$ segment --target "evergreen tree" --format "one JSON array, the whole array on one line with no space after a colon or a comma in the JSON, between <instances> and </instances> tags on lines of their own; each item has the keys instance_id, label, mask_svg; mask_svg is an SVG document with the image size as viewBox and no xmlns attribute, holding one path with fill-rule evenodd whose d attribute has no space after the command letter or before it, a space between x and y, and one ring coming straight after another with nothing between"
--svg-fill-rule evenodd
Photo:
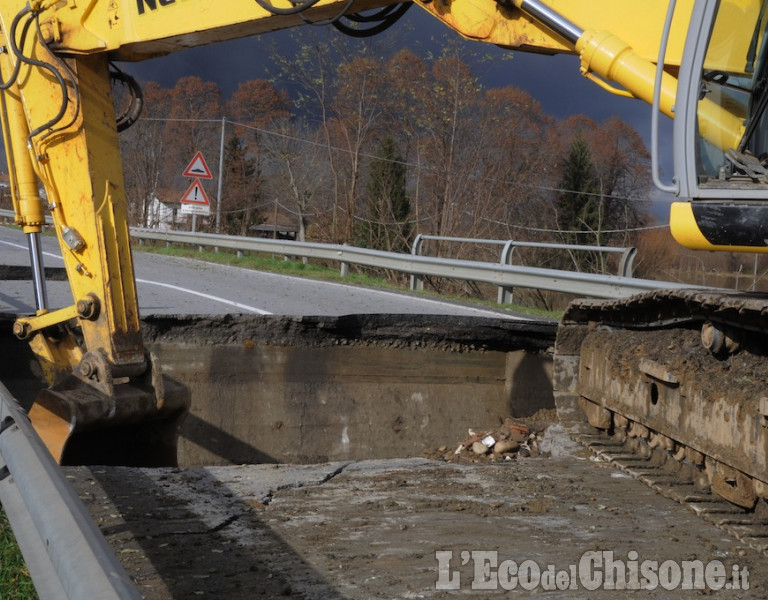
<instances>
[{"instance_id":1,"label":"evergreen tree","mask_svg":"<svg viewBox=\"0 0 768 600\"><path fill-rule=\"evenodd\" d=\"M368 218L357 227L356 244L360 246L398 252L407 251L409 244L412 228L408 221L410 213L410 203L406 191L406 168L397 152L394 140L389 136L382 142L377 157L370 164L370 176L367 188L367 206Z\"/></svg>"},{"instance_id":2,"label":"evergreen tree","mask_svg":"<svg viewBox=\"0 0 768 600\"><path fill-rule=\"evenodd\" d=\"M222 230L231 234L246 235L249 227L260 222L261 217L255 207L259 201L261 180L258 161L249 154L247 145L243 139L235 135L228 140L225 146L224 162L225 166L224 177L224 197L222 201L223 215Z\"/></svg>"},{"instance_id":3,"label":"evergreen tree","mask_svg":"<svg viewBox=\"0 0 768 600\"><path fill-rule=\"evenodd\" d=\"M603 232L605 202L602 197L599 179L589 146L579 133L571 143L570 151L563 165L563 175L559 186L561 191L557 200L556 209L558 228L562 231L561 238L567 244L578 244L601 245L605 242ZM572 251L571 258L577 270L596 271L602 269L599 253Z\"/></svg>"}]
</instances>

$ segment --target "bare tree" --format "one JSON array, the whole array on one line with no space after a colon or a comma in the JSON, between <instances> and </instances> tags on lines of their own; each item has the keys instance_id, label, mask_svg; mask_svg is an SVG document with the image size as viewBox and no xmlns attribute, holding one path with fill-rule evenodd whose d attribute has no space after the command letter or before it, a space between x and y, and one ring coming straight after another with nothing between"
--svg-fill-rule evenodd
<instances>
[{"instance_id":1,"label":"bare tree","mask_svg":"<svg viewBox=\"0 0 768 600\"><path fill-rule=\"evenodd\" d=\"M263 199L263 177L261 129L276 119L288 117L287 95L274 87L269 81L260 79L241 82L226 105L228 112L236 122L227 127L222 125L229 137L226 143L224 197L220 199L224 212L224 217L230 229L234 228L242 235L246 235L249 227L260 220L257 204Z\"/></svg>"},{"instance_id":2,"label":"bare tree","mask_svg":"<svg viewBox=\"0 0 768 600\"><path fill-rule=\"evenodd\" d=\"M362 174L363 152L370 144L377 120L381 114L380 100L381 96L381 74L380 61L370 57L356 57L340 66L337 72L338 89L335 95L333 105L333 129L336 134L336 146L343 149L339 162L345 166L346 175L344 179L345 187L344 193L346 222L344 230L344 241L351 241L360 192L360 181Z\"/></svg>"},{"instance_id":3,"label":"bare tree","mask_svg":"<svg viewBox=\"0 0 768 600\"><path fill-rule=\"evenodd\" d=\"M129 219L133 225L154 226L150 209L154 200L158 194L161 183L161 173L165 158L165 146L164 129L166 124L162 119L168 115L170 104L170 92L162 88L155 82L149 82L143 89L144 105L143 118L139 119L134 125L120 135L120 141L129 211Z\"/></svg>"},{"instance_id":4,"label":"bare tree","mask_svg":"<svg viewBox=\"0 0 768 600\"><path fill-rule=\"evenodd\" d=\"M321 158L325 154L321 144L307 143L312 141L313 133L297 121L285 118L273 121L269 128L270 134L264 135L263 142L265 160L269 173L267 179L267 195L272 197L276 207L296 220L298 227L298 240L305 241L311 217L317 217L323 210L322 203L327 190L325 184L328 175Z\"/></svg>"}]
</instances>

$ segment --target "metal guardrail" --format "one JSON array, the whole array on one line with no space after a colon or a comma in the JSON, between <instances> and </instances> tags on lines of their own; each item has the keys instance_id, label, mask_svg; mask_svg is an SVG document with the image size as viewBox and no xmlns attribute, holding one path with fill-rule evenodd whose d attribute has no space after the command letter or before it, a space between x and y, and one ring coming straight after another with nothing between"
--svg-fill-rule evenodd
<instances>
[{"instance_id":1,"label":"metal guardrail","mask_svg":"<svg viewBox=\"0 0 768 600\"><path fill-rule=\"evenodd\" d=\"M513 265L514 252L516 248L538 248L571 251L586 251L604 253L621 253L617 275L623 277L632 277L633 271L633 262L638 250L634 247L616 247L585 245L574 245L558 243L529 242L513 240L480 239L419 234L415 239L411 251L412 255L424 255L425 241L431 240L484 245L493 245L502 246L499 264L508 265ZM499 286L497 301L500 304L512 304L513 288ZM410 290L423 290L423 278L417 275L412 275L410 279Z\"/></svg>"},{"instance_id":2,"label":"metal guardrail","mask_svg":"<svg viewBox=\"0 0 768 600\"><path fill-rule=\"evenodd\" d=\"M594 274L482 262L448 259L380 251L343 245L339 245L198 233L131 228L130 235L137 239L161 241L168 243L180 243L204 247L228 248L241 252L247 251L290 256L324 259L340 263L342 275L346 272L350 264L398 271L411 275L451 278L490 284L507 288L519 287L539 289L597 298L620 298L646 291L661 289L703 289L699 286L610 275Z\"/></svg>"},{"instance_id":3,"label":"metal guardrail","mask_svg":"<svg viewBox=\"0 0 768 600\"><path fill-rule=\"evenodd\" d=\"M141 600L141 595L123 568L59 467L8 390L0 383L0 499L25 560L40 600L78 600L89 599L110 600Z\"/></svg>"},{"instance_id":4,"label":"metal guardrail","mask_svg":"<svg viewBox=\"0 0 768 600\"><path fill-rule=\"evenodd\" d=\"M0 209L0 218L8 220L15 220L15 214L13 210L4 209ZM53 224L53 218L49 215L45 215L46 224Z\"/></svg>"},{"instance_id":5,"label":"metal guardrail","mask_svg":"<svg viewBox=\"0 0 768 600\"><path fill-rule=\"evenodd\" d=\"M500 297L507 302L511 296L510 290L516 287L539 289L597 298L619 298L657 289L704 289L700 286L673 282L639 279L621 275L602 275L505 264L514 247L506 240L501 264L460 260L387 252L341 245L174 231L163 231L141 228L130 228L131 237L141 240L151 240L208 247L233 249L239 253L247 251L298 257L330 260L340 263L341 274L346 275L351 264L397 271L409 274L415 280L426 276L450 278L491 284L498 287ZM632 248L621 250L629 252L625 261L631 272ZM13 211L0 210L0 217L13 217Z\"/></svg>"},{"instance_id":6,"label":"metal guardrail","mask_svg":"<svg viewBox=\"0 0 768 600\"><path fill-rule=\"evenodd\" d=\"M597 298L621 298L642 292L660 289L703 289L699 286L648 279L637 279L623 275L606 275L511 265L506 263L514 247L506 240L501 264L403 254L335 244L327 244L200 233L192 233L185 231L162 231L131 226L131 237L141 240L154 240L169 243L187 244L200 247L227 248L239 252L254 252L330 260L340 263L342 275L347 275L350 264L391 270L409 274L414 282L423 277L442 277L493 284L499 288L500 304L511 300L511 290L516 287L538 289ZM621 248L622 252L628 251L625 270L631 271L632 249ZM0 210L0 217L13 218L13 211Z\"/></svg>"}]
</instances>

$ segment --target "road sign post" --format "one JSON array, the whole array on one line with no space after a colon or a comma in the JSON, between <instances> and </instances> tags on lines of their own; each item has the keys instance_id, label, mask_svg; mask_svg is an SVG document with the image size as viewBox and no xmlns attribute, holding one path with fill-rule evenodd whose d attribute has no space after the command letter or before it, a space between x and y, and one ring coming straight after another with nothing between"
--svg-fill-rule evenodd
<instances>
[{"instance_id":1,"label":"road sign post","mask_svg":"<svg viewBox=\"0 0 768 600\"><path fill-rule=\"evenodd\" d=\"M211 179L213 178L209 168L201 152L198 151L182 173L183 177L189 177L193 179L192 183L183 195L181 199L181 214L192 214L192 232L196 231L196 219L197 215L210 216L210 201L203 187L202 179Z\"/></svg>"}]
</instances>

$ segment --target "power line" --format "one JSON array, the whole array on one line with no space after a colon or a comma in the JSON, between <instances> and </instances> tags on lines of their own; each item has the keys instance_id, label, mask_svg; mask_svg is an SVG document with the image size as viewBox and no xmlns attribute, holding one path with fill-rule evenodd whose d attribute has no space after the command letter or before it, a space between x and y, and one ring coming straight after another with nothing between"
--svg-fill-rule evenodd
<instances>
[{"instance_id":1,"label":"power line","mask_svg":"<svg viewBox=\"0 0 768 600\"><path fill-rule=\"evenodd\" d=\"M545 233L594 235L595 233L606 234L633 232L660 229L668 229L670 224L666 224L629 228L608 230L590 231L580 231L538 228L516 225L511 224L483 217L478 218L496 224L501 225L515 229L526 231Z\"/></svg>"},{"instance_id":2,"label":"power line","mask_svg":"<svg viewBox=\"0 0 768 600\"><path fill-rule=\"evenodd\" d=\"M642 201L642 199L616 195L606 195L599 193L573 190L557 187L508 180L490 177L485 179L490 182L501 183L512 186L525 187L537 190L602 198L615 200L634 201ZM239 127L268 135L319 147L341 153L354 154L352 150L316 141L241 123L227 119L226 122ZM357 152L358 156L365 158L382 161L428 171L437 172L439 171L429 166L402 160L384 158L364 152ZM221 124L221 119L160 118L143 118L139 121L184 122L197 122ZM458 175L454 170L451 174Z\"/></svg>"}]
</instances>

